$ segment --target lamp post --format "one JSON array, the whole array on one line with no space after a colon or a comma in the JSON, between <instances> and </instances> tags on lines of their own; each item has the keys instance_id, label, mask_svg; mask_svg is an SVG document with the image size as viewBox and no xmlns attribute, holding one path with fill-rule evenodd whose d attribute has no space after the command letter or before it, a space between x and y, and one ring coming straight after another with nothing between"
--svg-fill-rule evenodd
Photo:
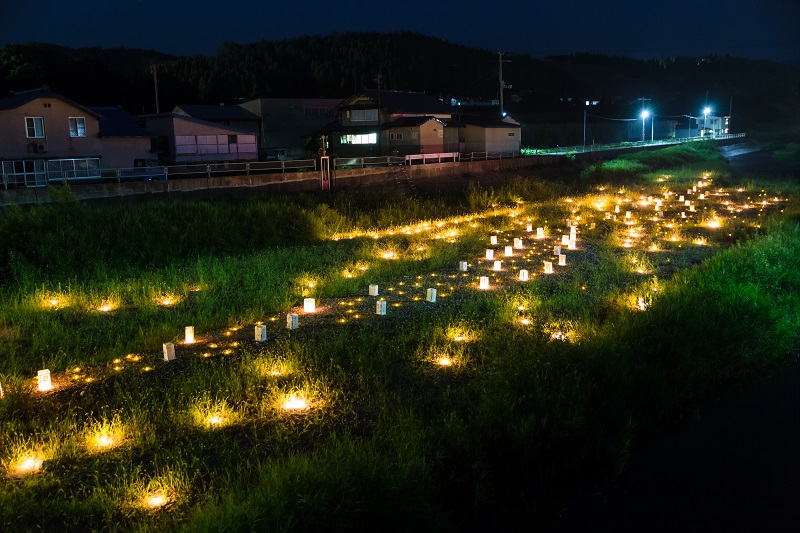
<instances>
[{"instance_id":1,"label":"lamp post","mask_svg":"<svg viewBox=\"0 0 800 533\"><path fill-rule=\"evenodd\" d=\"M644 109L641 113L642 123L642 142L646 141L645 140L645 122L649 115L649 111Z\"/></svg>"},{"instance_id":2,"label":"lamp post","mask_svg":"<svg viewBox=\"0 0 800 533\"><path fill-rule=\"evenodd\" d=\"M705 107L703 111L704 117L703 136L704 134L704 137L707 132L706 130L707 126L707 117L711 110L709 107Z\"/></svg>"}]
</instances>

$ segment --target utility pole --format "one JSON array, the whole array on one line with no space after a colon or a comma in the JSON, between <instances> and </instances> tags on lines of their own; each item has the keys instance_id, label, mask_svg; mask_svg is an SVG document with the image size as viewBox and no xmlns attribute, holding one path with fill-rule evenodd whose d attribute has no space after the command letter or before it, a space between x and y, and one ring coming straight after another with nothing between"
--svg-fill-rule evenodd
<instances>
[{"instance_id":1,"label":"utility pole","mask_svg":"<svg viewBox=\"0 0 800 533\"><path fill-rule=\"evenodd\" d=\"M157 72L157 67L154 63L150 66L150 70L153 78L155 92L155 96L156 114L160 114L159 95L158 87Z\"/></svg>"},{"instance_id":2,"label":"utility pole","mask_svg":"<svg viewBox=\"0 0 800 533\"><path fill-rule=\"evenodd\" d=\"M504 115L504 103L503 92L505 88L512 88L512 85L506 85L503 79L503 75L502 66L503 62L510 62L510 60L503 60L503 53L498 51L499 61L499 99L500 111L501 119Z\"/></svg>"}]
</instances>

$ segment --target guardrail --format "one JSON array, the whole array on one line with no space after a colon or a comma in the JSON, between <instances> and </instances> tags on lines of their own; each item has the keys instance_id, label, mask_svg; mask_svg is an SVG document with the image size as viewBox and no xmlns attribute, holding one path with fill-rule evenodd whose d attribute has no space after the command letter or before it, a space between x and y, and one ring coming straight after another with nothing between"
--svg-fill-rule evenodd
<instances>
[{"instance_id":1,"label":"guardrail","mask_svg":"<svg viewBox=\"0 0 800 533\"><path fill-rule=\"evenodd\" d=\"M19 187L42 187L52 183L58 183L65 179L70 182L91 181L142 181L216 177L220 176L247 175L310 171L318 171L317 159L253 162L229 162L174 165L165 167L76 170L57 172L52 171L7 173L2 174L4 189ZM566 147L527 149L515 152L474 152L466 153L452 152L398 156L334 158L333 165L336 170L385 167L399 165L469 162L496 159L513 159L549 155L565 155L639 147L672 145L690 142L744 138L744 133L677 139L669 139L608 144L578 145Z\"/></svg>"}]
</instances>

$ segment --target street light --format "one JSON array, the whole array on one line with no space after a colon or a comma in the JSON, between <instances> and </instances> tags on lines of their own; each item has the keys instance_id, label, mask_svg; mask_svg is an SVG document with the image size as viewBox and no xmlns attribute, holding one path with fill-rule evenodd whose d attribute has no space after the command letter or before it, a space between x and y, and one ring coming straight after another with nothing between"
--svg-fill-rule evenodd
<instances>
[{"instance_id":1,"label":"street light","mask_svg":"<svg viewBox=\"0 0 800 533\"><path fill-rule=\"evenodd\" d=\"M641 113L642 123L642 142L646 141L645 140L645 121L648 117L649 115L649 111L644 109Z\"/></svg>"},{"instance_id":2,"label":"street light","mask_svg":"<svg viewBox=\"0 0 800 533\"><path fill-rule=\"evenodd\" d=\"M703 133L704 137L707 132L706 127L707 129L707 117L711 110L709 107L705 107L703 111L704 117L704 122Z\"/></svg>"}]
</instances>

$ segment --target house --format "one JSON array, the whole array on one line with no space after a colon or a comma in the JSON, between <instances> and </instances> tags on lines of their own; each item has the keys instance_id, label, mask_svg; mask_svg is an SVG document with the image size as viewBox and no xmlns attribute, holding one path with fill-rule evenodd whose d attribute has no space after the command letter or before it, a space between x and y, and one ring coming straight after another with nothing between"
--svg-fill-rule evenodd
<instances>
[{"instance_id":1,"label":"house","mask_svg":"<svg viewBox=\"0 0 800 533\"><path fill-rule=\"evenodd\" d=\"M46 85L37 89L13 93L0 100L0 165L4 186L44 186L51 180L100 178L102 168L111 168L119 165L132 166L134 159L151 157L151 135L145 130L122 127L123 122L129 125L134 119L118 108L88 108L50 90Z\"/></svg>"},{"instance_id":2,"label":"house","mask_svg":"<svg viewBox=\"0 0 800 533\"><path fill-rule=\"evenodd\" d=\"M330 137L330 150L337 156L375 156L443 153L464 151L473 152L519 152L521 125L509 117L494 119L462 114L458 108L454 108L437 99L423 93L394 91L372 91L359 93L345 100L332 112L338 119L321 130Z\"/></svg>"},{"instance_id":3,"label":"house","mask_svg":"<svg viewBox=\"0 0 800 533\"><path fill-rule=\"evenodd\" d=\"M485 152L520 153L521 124L509 116L501 118L489 118L484 116L460 115L450 121L450 126L459 128L460 152Z\"/></svg>"},{"instance_id":4,"label":"house","mask_svg":"<svg viewBox=\"0 0 800 533\"><path fill-rule=\"evenodd\" d=\"M329 136L331 153L341 156L377 156L451 152L459 150L458 128L448 128L447 124L452 116L452 107L424 93L412 92L368 90L349 97L331 112L338 118L322 129L322 133Z\"/></svg>"},{"instance_id":5,"label":"house","mask_svg":"<svg viewBox=\"0 0 800 533\"><path fill-rule=\"evenodd\" d=\"M263 152L267 152L272 149L284 149L290 157L304 158L315 157L319 146L316 140L321 129L331 121L330 111L342 103L342 99L314 98L257 98L238 105L261 118L260 146Z\"/></svg>"},{"instance_id":6,"label":"house","mask_svg":"<svg viewBox=\"0 0 800 533\"><path fill-rule=\"evenodd\" d=\"M158 136L159 160L166 165L171 165L192 163L238 161L254 161L258 159L257 135L251 131L207 121L176 113L163 113L142 116L146 129Z\"/></svg>"},{"instance_id":7,"label":"house","mask_svg":"<svg viewBox=\"0 0 800 533\"><path fill-rule=\"evenodd\" d=\"M238 105L205 105L183 104L175 107L172 112L173 113L225 126L248 131L257 136L261 133L261 117Z\"/></svg>"}]
</instances>

